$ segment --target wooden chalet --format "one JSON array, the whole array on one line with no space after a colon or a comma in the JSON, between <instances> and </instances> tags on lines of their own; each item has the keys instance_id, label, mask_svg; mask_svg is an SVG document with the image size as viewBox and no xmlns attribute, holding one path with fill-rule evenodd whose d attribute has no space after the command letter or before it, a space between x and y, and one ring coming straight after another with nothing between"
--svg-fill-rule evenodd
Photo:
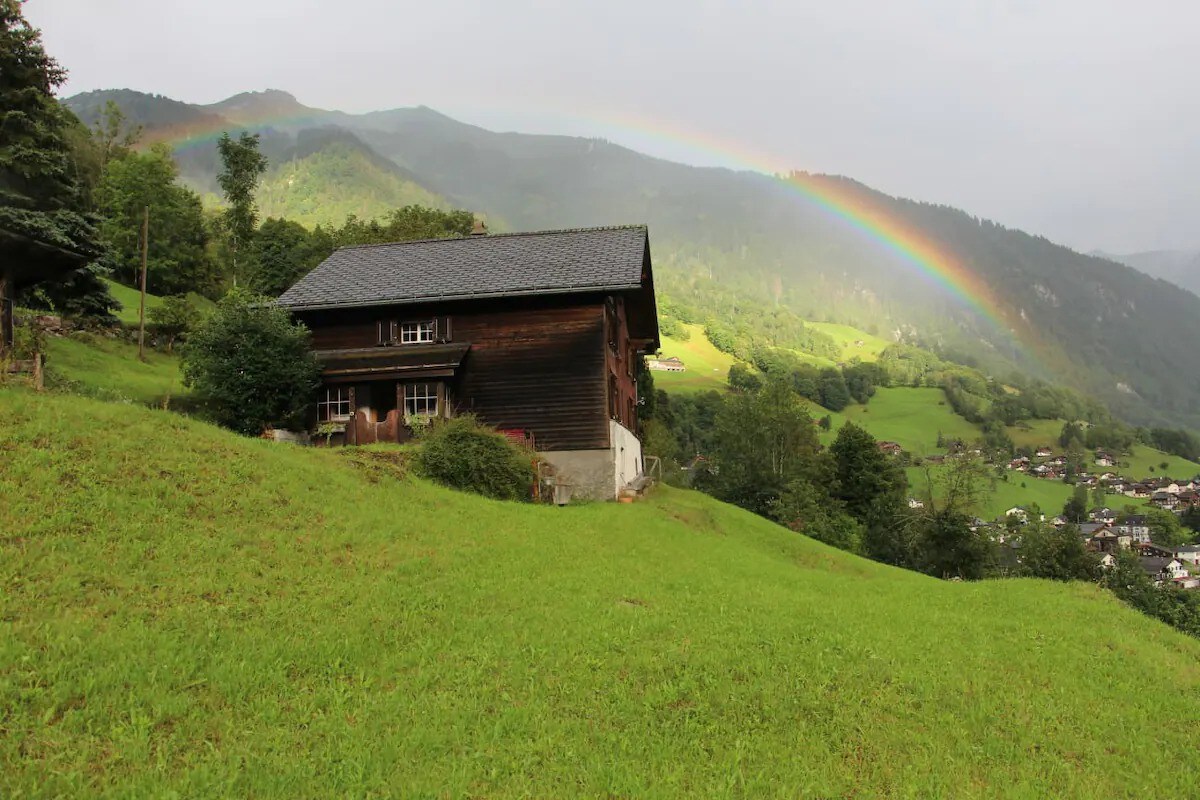
<instances>
[{"instance_id":1,"label":"wooden chalet","mask_svg":"<svg viewBox=\"0 0 1200 800\"><path fill-rule=\"evenodd\" d=\"M322 385L313 405L313 423L336 428L344 444L407 440L412 426L431 418L467 413L532 445L581 496L613 498L642 472L636 377L645 354L658 352L659 340L648 231L640 226L487 235L341 248L277 300L310 328L316 353L323 366Z\"/></svg>"}]
</instances>

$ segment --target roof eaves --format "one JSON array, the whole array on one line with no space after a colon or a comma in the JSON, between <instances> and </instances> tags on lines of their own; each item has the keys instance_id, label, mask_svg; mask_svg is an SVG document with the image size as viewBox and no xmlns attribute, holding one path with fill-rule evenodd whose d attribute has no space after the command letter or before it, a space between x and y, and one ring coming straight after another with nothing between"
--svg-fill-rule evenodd
<instances>
[{"instance_id":1,"label":"roof eaves","mask_svg":"<svg viewBox=\"0 0 1200 800\"><path fill-rule=\"evenodd\" d=\"M648 232L648 225L643 223L580 228L569 228L532 231L523 231L499 233L490 233L483 235L452 236L400 241L371 243L340 246L337 250L353 250L446 242L484 242L488 240L514 238L601 232L610 231L643 230Z\"/></svg>"}]
</instances>

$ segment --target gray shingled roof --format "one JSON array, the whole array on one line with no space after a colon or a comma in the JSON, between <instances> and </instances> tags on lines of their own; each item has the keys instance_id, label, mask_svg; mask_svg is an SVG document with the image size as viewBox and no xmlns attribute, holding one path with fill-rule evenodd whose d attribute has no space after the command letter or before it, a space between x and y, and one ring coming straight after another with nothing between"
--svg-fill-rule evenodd
<instances>
[{"instance_id":1,"label":"gray shingled roof","mask_svg":"<svg viewBox=\"0 0 1200 800\"><path fill-rule=\"evenodd\" d=\"M295 309L377 305L494 296L508 296L585 291L613 291L640 287L648 233L645 226L615 227L476 236L340 248L281 296L277 303Z\"/></svg>"}]
</instances>

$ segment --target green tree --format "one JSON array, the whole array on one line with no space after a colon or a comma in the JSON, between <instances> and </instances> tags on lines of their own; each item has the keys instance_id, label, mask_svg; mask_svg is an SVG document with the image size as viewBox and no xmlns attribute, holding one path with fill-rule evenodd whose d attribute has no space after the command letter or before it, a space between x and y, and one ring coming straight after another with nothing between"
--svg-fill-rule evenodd
<instances>
[{"instance_id":1,"label":"green tree","mask_svg":"<svg viewBox=\"0 0 1200 800\"><path fill-rule=\"evenodd\" d=\"M236 286L238 271L238 257L251 240L257 226L257 207L255 203L254 194L259 179L266 170L268 162L259 149L260 135L244 132L235 140L226 132L221 135L217 145L223 168L216 177L228 205L223 214L224 225L229 235L231 250L233 282Z\"/></svg>"},{"instance_id":2,"label":"green tree","mask_svg":"<svg viewBox=\"0 0 1200 800\"><path fill-rule=\"evenodd\" d=\"M1099 508L1106 507L1108 497L1104 486L1098 483L1093 489L1091 493L1091 502L1094 508Z\"/></svg>"},{"instance_id":3,"label":"green tree","mask_svg":"<svg viewBox=\"0 0 1200 800\"><path fill-rule=\"evenodd\" d=\"M1200 533L1200 505L1190 505L1182 514L1180 518L1181 525L1182 525L1194 533Z\"/></svg>"},{"instance_id":4,"label":"green tree","mask_svg":"<svg viewBox=\"0 0 1200 800\"><path fill-rule=\"evenodd\" d=\"M1065 502L1062 512L1063 517L1070 523L1079 524L1086 522L1088 518L1087 495L1086 487L1080 486L1076 486L1071 497Z\"/></svg>"},{"instance_id":5,"label":"green tree","mask_svg":"<svg viewBox=\"0 0 1200 800\"><path fill-rule=\"evenodd\" d=\"M205 294L215 294L218 279L207 250L208 236L204 223L200 198L193 192L177 183L178 171L168 146L159 143L144 153L130 152L109 161L96 192L97 205L102 216L101 232L119 266L119 274L128 285L138 286L141 261L141 233L145 208L149 208L148 286L158 294L176 294L194 291Z\"/></svg>"},{"instance_id":6,"label":"green tree","mask_svg":"<svg viewBox=\"0 0 1200 800\"><path fill-rule=\"evenodd\" d=\"M280 295L329 255L328 244L299 224L288 220L270 218L264 221L254 236L247 261L248 284L254 291L270 296Z\"/></svg>"},{"instance_id":7,"label":"green tree","mask_svg":"<svg viewBox=\"0 0 1200 800\"><path fill-rule=\"evenodd\" d=\"M414 205L398 208L377 220L363 221L354 216L348 217L342 227L329 232L333 245L337 247L426 239L451 238L465 236L471 233L474 222L473 212L461 210L445 211Z\"/></svg>"},{"instance_id":8,"label":"green tree","mask_svg":"<svg viewBox=\"0 0 1200 800\"><path fill-rule=\"evenodd\" d=\"M1021 574L1036 577L1062 581L1082 580L1087 581L1095 580L1099 574L1098 558L1086 549L1078 526L1072 523L1059 528L1041 523L1031 523L1021 531Z\"/></svg>"},{"instance_id":9,"label":"green tree","mask_svg":"<svg viewBox=\"0 0 1200 800\"><path fill-rule=\"evenodd\" d=\"M730 367L727 378L728 383L731 388L742 391L755 392L762 388L762 380L759 374L743 363L737 362Z\"/></svg>"},{"instance_id":10,"label":"green tree","mask_svg":"<svg viewBox=\"0 0 1200 800\"><path fill-rule=\"evenodd\" d=\"M215 311L192 332L182 354L182 365L185 384L193 388L198 400L215 422L242 433L256 435L269 426L294 420L310 402L318 384L319 366L310 349L310 332L301 323L293 322L286 311L272 304L268 299L235 289L220 301Z\"/></svg>"},{"instance_id":11,"label":"green tree","mask_svg":"<svg viewBox=\"0 0 1200 800\"><path fill-rule=\"evenodd\" d=\"M927 486L938 485L938 491L932 492L927 505L932 508L955 512L963 516L979 513L987 504L996 489L996 475L980 456L962 455L949 461L948 465L934 478L930 469L926 468Z\"/></svg>"},{"instance_id":12,"label":"green tree","mask_svg":"<svg viewBox=\"0 0 1200 800\"><path fill-rule=\"evenodd\" d=\"M173 350L176 340L184 336L199 324L202 315L195 301L187 295L174 295L163 298L162 303L150 309L147 313L148 320L158 333L167 338L167 351Z\"/></svg>"},{"instance_id":13,"label":"green tree","mask_svg":"<svg viewBox=\"0 0 1200 800\"><path fill-rule=\"evenodd\" d=\"M977 580L983 577L989 558L991 545L989 541L971 529L969 516L949 508L945 508L917 516L917 528L919 532L917 547L917 567L928 574L945 579L958 578L965 580Z\"/></svg>"},{"instance_id":14,"label":"green tree","mask_svg":"<svg viewBox=\"0 0 1200 800\"><path fill-rule=\"evenodd\" d=\"M806 478L790 482L771 506L769 517L792 530L846 551L856 553L861 552L864 532L861 524L838 506L821 486Z\"/></svg>"},{"instance_id":15,"label":"green tree","mask_svg":"<svg viewBox=\"0 0 1200 800\"><path fill-rule=\"evenodd\" d=\"M880 451L873 437L855 424L847 422L839 431L830 451L833 462L832 496L843 504L848 513L865 527L863 547L865 553L875 559L898 565L909 565L912 560L910 531L906 530L903 509L907 484L905 473L893 460Z\"/></svg>"},{"instance_id":16,"label":"green tree","mask_svg":"<svg viewBox=\"0 0 1200 800\"><path fill-rule=\"evenodd\" d=\"M837 412L842 410L851 403L851 396L842 373L838 370L833 368L822 369L818 381L819 402L824 408Z\"/></svg>"},{"instance_id":17,"label":"green tree","mask_svg":"<svg viewBox=\"0 0 1200 800\"><path fill-rule=\"evenodd\" d=\"M57 101L52 92L65 81L66 73L44 50L39 31L27 24L19 0L0 0L0 229L88 258L90 263L59 281L45 281L36 288L36 298L61 310L68 305L105 317L115 305L100 279L102 250L94 218L87 213L87 193L79 178L73 142L87 139L77 134L78 120Z\"/></svg>"},{"instance_id":18,"label":"green tree","mask_svg":"<svg viewBox=\"0 0 1200 800\"><path fill-rule=\"evenodd\" d=\"M711 461L714 467L704 487L718 498L769 517L773 506L792 481L808 479L816 468L820 446L810 416L798 397L782 381L769 381L759 392L734 394L727 398L715 421Z\"/></svg>"},{"instance_id":19,"label":"green tree","mask_svg":"<svg viewBox=\"0 0 1200 800\"><path fill-rule=\"evenodd\" d=\"M1172 512L1157 508L1151 507L1143 510L1150 531L1152 540L1158 544L1166 546L1174 546L1183 544L1191 538L1191 534L1182 524L1179 518Z\"/></svg>"},{"instance_id":20,"label":"green tree","mask_svg":"<svg viewBox=\"0 0 1200 800\"><path fill-rule=\"evenodd\" d=\"M142 135L143 127L129 122L115 101L109 99L95 123L92 132L92 138L97 147L99 169L102 171L112 159L127 157Z\"/></svg>"}]
</instances>

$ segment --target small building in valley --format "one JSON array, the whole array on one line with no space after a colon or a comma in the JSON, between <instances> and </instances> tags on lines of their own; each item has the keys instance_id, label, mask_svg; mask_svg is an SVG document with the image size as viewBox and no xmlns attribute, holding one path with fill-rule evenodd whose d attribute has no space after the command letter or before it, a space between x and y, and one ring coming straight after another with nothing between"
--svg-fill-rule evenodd
<instances>
[{"instance_id":1,"label":"small building in valley","mask_svg":"<svg viewBox=\"0 0 1200 800\"><path fill-rule=\"evenodd\" d=\"M672 372L682 372L686 371L686 367L683 361L679 358L674 356L663 358L649 358L646 362L648 368L652 370Z\"/></svg>"},{"instance_id":2,"label":"small building in valley","mask_svg":"<svg viewBox=\"0 0 1200 800\"><path fill-rule=\"evenodd\" d=\"M345 444L408 440L412 427L431 418L470 413L498 429L520 433L580 496L612 499L644 471L639 437L637 375L645 355L659 350L659 337L648 232L644 225L465 237L340 248L277 300L310 328L315 352L322 365L322 384L311 408L314 423L338 429Z\"/></svg>"}]
</instances>

